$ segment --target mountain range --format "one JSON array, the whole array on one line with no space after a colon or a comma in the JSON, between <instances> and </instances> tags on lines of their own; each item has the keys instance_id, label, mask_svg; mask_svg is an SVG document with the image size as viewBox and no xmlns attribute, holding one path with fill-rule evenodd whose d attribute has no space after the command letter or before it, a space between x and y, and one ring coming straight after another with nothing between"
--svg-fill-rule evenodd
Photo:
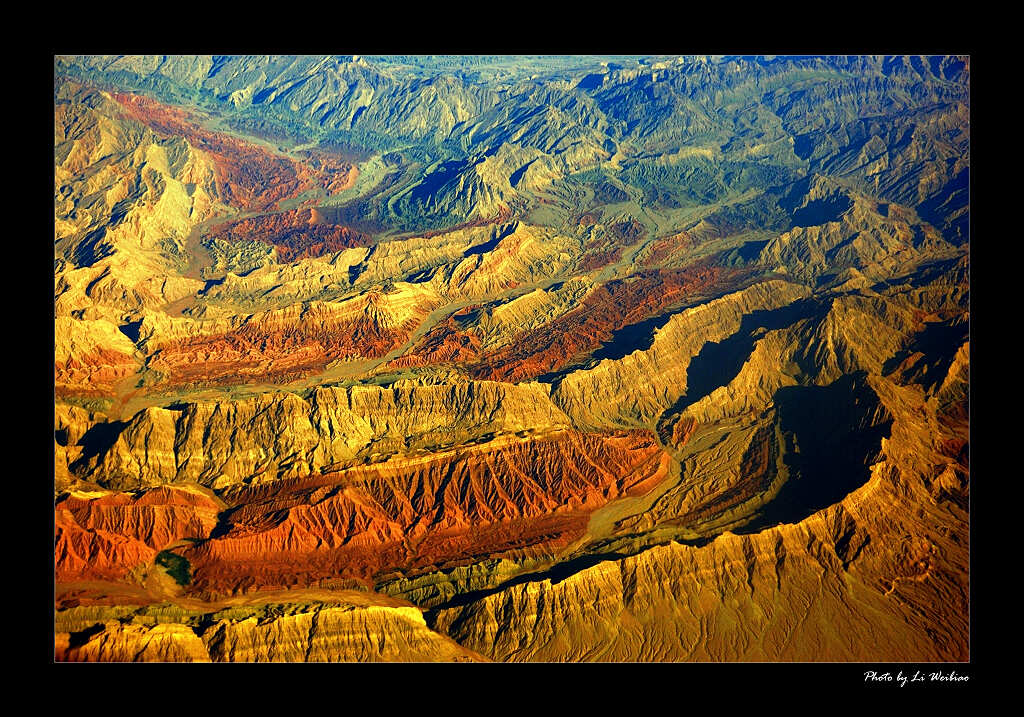
<instances>
[{"instance_id":1,"label":"mountain range","mask_svg":"<svg viewBox=\"0 0 1024 717\"><path fill-rule=\"evenodd\" d=\"M56 56L54 60L54 420L55 660L60 661L456 661L964 662L970 659L970 58L966 56Z\"/></svg>"}]
</instances>

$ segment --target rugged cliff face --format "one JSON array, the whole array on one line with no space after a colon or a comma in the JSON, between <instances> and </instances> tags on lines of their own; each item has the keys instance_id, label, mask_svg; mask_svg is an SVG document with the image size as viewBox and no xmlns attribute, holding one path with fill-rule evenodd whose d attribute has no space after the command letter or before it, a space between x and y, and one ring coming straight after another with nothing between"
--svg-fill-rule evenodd
<instances>
[{"instance_id":1,"label":"rugged cliff face","mask_svg":"<svg viewBox=\"0 0 1024 717\"><path fill-rule=\"evenodd\" d=\"M569 419L552 403L546 386L539 384L512 385L493 382L459 381L448 383L408 379L386 387L368 385L317 388L306 400L292 393L267 392L247 400L177 404L170 408L147 408L125 423L112 425L105 451L77 464L81 477L109 488L121 489L152 486L179 481L193 481L219 489L232 485L316 474L366 462L378 462L394 454L413 455L424 451L483 441L498 435L539 433L570 427Z\"/></svg>"},{"instance_id":2,"label":"rugged cliff face","mask_svg":"<svg viewBox=\"0 0 1024 717\"><path fill-rule=\"evenodd\" d=\"M961 661L970 659L970 65L964 57L231 57L55 56L54 481L55 659L71 661Z\"/></svg>"},{"instance_id":3,"label":"rugged cliff face","mask_svg":"<svg viewBox=\"0 0 1024 717\"><path fill-rule=\"evenodd\" d=\"M535 580L484 591L484 596L466 601L456 599L432 612L433 625L467 646L502 661L642 660L779 661L818 659L832 661L909 660L924 654L935 660L966 661L969 647L962 639L968 628L968 472L960 452L967 425L936 394L926 399L917 388L884 383L880 397L895 418L890 436L882 441L882 454L869 467L868 481L835 504L799 520L743 534L724 533L705 545L670 543L627 558L608 560L557 581L540 575ZM959 406L964 406L966 345L943 382L959 386ZM827 481L828 475L807 473L799 481Z\"/></svg>"},{"instance_id":4,"label":"rugged cliff face","mask_svg":"<svg viewBox=\"0 0 1024 717\"><path fill-rule=\"evenodd\" d=\"M464 662L487 660L428 628L419 609L382 598L368 600L359 594L336 595L332 602L269 603L229 606L210 612L147 609L95 610L87 618L80 608L68 610L59 623L55 641L57 660L80 662ZM87 624L93 626L79 630L74 628ZM67 626L71 632L58 631Z\"/></svg>"}]
</instances>

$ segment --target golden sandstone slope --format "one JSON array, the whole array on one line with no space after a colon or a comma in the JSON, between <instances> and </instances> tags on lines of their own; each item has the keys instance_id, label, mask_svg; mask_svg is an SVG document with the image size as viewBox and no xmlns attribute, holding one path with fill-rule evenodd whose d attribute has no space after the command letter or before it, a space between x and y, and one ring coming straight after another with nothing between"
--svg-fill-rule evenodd
<instances>
[{"instance_id":1,"label":"golden sandstone slope","mask_svg":"<svg viewBox=\"0 0 1024 717\"><path fill-rule=\"evenodd\" d=\"M172 661L177 662L454 662L487 661L482 657L428 628L420 610L403 602L352 591L307 591L302 596L288 595L289 603L274 602L272 598L205 605L205 610L172 607L132 608L99 612L85 608L72 608L59 615L56 638L56 658L61 661L84 662Z\"/></svg>"},{"instance_id":2,"label":"golden sandstone slope","mask_svg":"<svg viewBox=\"0 0 1024 717\"><path fill-rule=\"evenodd\" d=\"M196 115L149 100L64 83L55 94L55 658L68 661L816 661L968 660L969 654L969 293L967 249L949 244L911 209L872 199L828 178L811 175L792 202L796 222L763 241L745 265L734 257L745 241L724 231L702 240L700 218L687 233L658 234L614 214L559 230L507 215L515 193L550 189L554 170L542 161L513 187L499 169L515 152L509 147L459 175L458 191L478 198L474 223L442 231L370 236L303 201L351 189L355 173L339 159L318 171L266 146L207 129ZM620 227L612 253L594 260L594 227ZM265 193L246 167L276 179Z\"/></svg>"}]
</instances>

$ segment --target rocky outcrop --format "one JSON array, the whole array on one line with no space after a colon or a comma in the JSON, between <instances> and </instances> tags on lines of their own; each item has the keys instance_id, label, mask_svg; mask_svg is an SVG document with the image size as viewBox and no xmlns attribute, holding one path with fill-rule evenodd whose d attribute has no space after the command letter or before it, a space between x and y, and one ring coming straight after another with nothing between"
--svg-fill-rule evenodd
<instances>
[{"instance_id":1,"label":"rocky outcrop","mask_svg":"<svg viewBox=\"0 0 1024 717\"><path fill-rule=\"evenodd\" d=\"M516 335L514 342L483 355L470 370L475 377L506 381L523 381L562 369L603 344L611 344L617 331L656 317L674 305L696 300L705 294L733 286L742 279L738 273L699 263L684 270L643 274L624 280L615 280L597 287L585 296L578 307L535 329Z\"/></svg>"},{"instance_id":2,"label":"rocky outcrop","mask_svg":"<svg viewBox=\"0 0 1024 717\"><path fill-rule=\"evenodd\" d=\"M73 486L77 479L72 473L71 467L81 459L87 447L81 443L93 426L99 423L106 423L106 415L90 412L76 406L57 403L54 410L54 466L55 470L54 483L55 496Z\"/></svg>"},{"instance_id":3,"label":"rocky outcrop","mask_svg":"<svg viewBox=\"0 0 1024 717\"><path fill-rule=\"evenodd\" d=\"M421 611L414 607L371 606L361 608L325 606L312 609L307 612L279 617L268 622L255 617L237 621L220 621L203 634L213 661L250 662L440 662L484 661L480 657L449 639L432 631L427 627Z\"/></svg>"},{"instance_id":4,"label":"rocky outcrop","mask_svg":"<svg viewBox=\"0 0 1024 717\"><path fill-rule=\"evenodd\" d=\"M833 275L850 266L879 279L890 274L895 266L921 260L922 254L931 257L949 251L950 246L934 228L923 223L913 211L893 203L883 202L846 190L836 182L820 176L814 176L806 180L806 193L793 191L800 196L780 201L792 203L793 227L768 242L757 259L760 263L786 272L804 281L813 282Z\"/></svg>"},{"instance_id":5,"label":"rocky outcrop","mask_svg":"<svg viewBox=\"0 0 1024 717\"><path fill-rule=\"evenodd\" d=\"M553 285L545 289L539 288L498 305L474 305L457 310L446 320L437 324L427 332L413 348L391 362L394 367L420 366L442 363L476 363L488 351L494 351L515 341L521 334L536 330L576 308L595 286L588 278L575 278L566 282Z\"/></svg>"},{"instance_id":6,"label":"rocky outcrop","mask_svg":"<svg viewBox=\"0 0 1024 717\"><path fill-rule=\"evenodd\" d=\"M202 641L188 626L173 624L161 624L150 627L132 624L125 625L114 621L101 626L99 630L85 636L85 643L72 642L72 635L58 632L55 636L55 660L62 662L211 662L209 653Z\"/></svg>"},{"instance_id":7,"label":"rocky outcrop","mask_svg":"<svg viewBox=\"0 0 1024 717\"><path fill-rule=\"evenodd\" d=\"M55 655L59 660L256 661L432 660L565 661L969 661L970 519L970 63L967 57L717 57L644 58L407 56L390 58L57 56L55 98Z\"/></svg>"},{"instance_id":8,"label":"rocky outcrop","mask_svg":"<svg viewBox=\"0 0 1024 717\"><path fill-rule=\"evenodd\" d=\"M493 436L568 427L569 420L551 403L546 387L536 384L513 386L487 382L462 382L452 385L404 380L390 387L362 386L317 389L307 401L293 394L264 394L252 399L217 403L192 403L174 409L150 408L136 414L118 434L109 449L98 457L90 479L114 488L127 489L189 480L217 488L248 482L302 476L366 460L414 450L448 447Z\"/></svg>"},{"instance_id":9,"label":"rocky outcrop","mask_svg":"<svg viewBox=\"0 0 1024 717\"><path fill-rule=\"evenodd\" d=\"M230 608L198 614L180 610L178 616L150 616L151 610L141 609L121 620L86 620L92 624L75 632L58 632L55 636L55 660L73 662L442 662L487 661L482 657L428 628L419 609L379 598L376 605L365 600L351 604L335 599L328 602L284 605L272 603Z\"/></svg>"},{"instance_id":10,"label":"rocky outcrop","mask_svg":"<svg viewBox=\"0 0 1024 717\"><path fill-rule=\"evenodd\" d=\"M158 315L144 320L140 329L140 339L145 351L152 354L148 367L165 375L167 384L180 386L268 381L278 383L323 371L330 362L366 358L379 358L403 344L435 305L437 298L417 285L404 284L387 293L375 290L342 302L312 302L307 305L298 304L249 316L199 321L188 319L170 319Z\"/></svg>"},{"instance_id":11,"label":"rocky outcrop","mask_svg":"<svg viewBox=\"0 0 1024 717\"><path fill-rule=\"evenodd\" d=\"M59 499L55 507L55 567L58 581L81 580L122 577L138 565L150 562L158 552L184 538L206 538L216 524L222 504L206 491L176 487L163 487L137 495L122 493L72 493Z\"/></svg>"},{"instance_id":12,"label":"rocky outcrop","mask_svg":"<svg viewBox=\"0 0 1024 717\"><path fill-rule=\"evenodd\" d=\"M109 95L69 83L60 83L55 90L55 257L61 262L55 274L55 302L58 316L93 308L100 313L86 318L109 318L175 300L196 290L193 282L178 275L178 257L193 226L225 209L216 197L214 166L208 158L182 138L161 139L140 123L124 116Z\"/></svg>"},{"instance_id":13,"label":"rocky outcrop","mask_svg":"<svg viewBox=\"0 0 1024 717\"><path fill-rule=\"evenodd\" d=\"M605 359L592 368L573 372L563 377L553 393L553 400L579 425L595 426L602 425L639 426L649 425L663 412L688 393L688 370L690 362L708 344L718 344L739 330L745 316L780 310L807 296L809 290L799 285L778 280L763 282L673 315L662 327L654 331L650 349L634 351L619 359Z\"/></svg>"},{"instance_id":14,"label":"rocky outcrop","mask_svg":"<svg viewBox=\"0 0 1024 717\"><path fill-rule=\"evenodd\" d=\"M259 242L274 248L279 262L291 262L305 258L337 253L345 249L370 245L372 241L370 236L341 225L329 224L317 209L301 209L237 220L211 229L211 236L230 243L245 242Z\"/></svg>"},{"instance_id":15,"label":"rocky outcrop","mask_svg":"<svg viewBox=\"0 0 1024 717\"><path fill-rule=\"evenodd\" d=\"M190 562L191 590L206 594L274 587L307 587L340 576L364 581L382 570L450 564L467 558L527 550L536 545L550 552L581 537L590 513L618 497L646 493L668 475L668 459L649 433L582 434L564 429L526 439L511 435L466 448L393 458L373 465L237 488L224 493L228 506L197 489L168 486L140 493L72 494L57 502L56 562L59 580L121 579L138 566L151 563L157 552L185 538L209 539L177 551ZM155 449L149 462L158 469L162 464ZM440 420L424 409L425 418Z\"/></svg>"},{"instance_id":16,"label":"rocky outcrop","mask_svg":"<svg viewBox=\"0 0 1024 717\"><path fill-rule=\"evenodd\" d=\"M85 395L102 396L112 391L115 384L139 371L141 367L141 357L132 341L110 322L103 320L80 321L67 317L56 317L55 322L55 382L57 395Z\"/></svg>"},{"instance_id":17,"label":"rocky outcrop","mask_svg":"<svg viewBox=\"0 0 1024 717\"><path fill-rule=\"evenodd\" d=\"M460 260L441 267L430 275L430 281L441 294L453 298L480 298L522 286L528 286L557 276L569 266L571 254L578 250L579 241L547 228L514 223L500 231L490 244L475 246L464 253Z\"/></svg>"},{"instance_id":18,"label":"rocky outcrop","mask_svg":"<svg viewBox=\"0 0 1024 717\"><path fill-rule=\"evenodd\" d=\"M220 593L259 586L309 586L336 575L367 580L382 569L416 568L537 546L563 547L583 534L588 514L616 497L647 492L667 475L667 458L648 433L582 434L569 431L532 439L507 438L474 447L410 458L400 458L319 477L299 479L232 491L227 499L235 506L225 518L227 531L215 539L189 549L185 554L194 567L196 589Z\"/></svg>"}]
</instances>

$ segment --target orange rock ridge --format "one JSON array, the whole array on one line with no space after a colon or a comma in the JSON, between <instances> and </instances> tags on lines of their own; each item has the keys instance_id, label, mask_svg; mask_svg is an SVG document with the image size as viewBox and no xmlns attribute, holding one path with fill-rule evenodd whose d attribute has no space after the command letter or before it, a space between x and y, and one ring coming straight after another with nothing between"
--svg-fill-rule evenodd
<instances>
[{"instance_id":1,"label":"orange rock ridge","mask_svg":"<svg viewBox=\"0 0 1024 717\"><path fill-rule=\"evenodd\" d=\"M499 442L416 458L403 458L320 477L312 477L242 488L224 496L235 507L226 514L227 532L184 552L194 567L196 591L228 592L266 586L303 586L339 576L367 580L380 571L396 568L414 570L462 559L497 554L538 544L555 550L582 536L589 514L616 497L645 493L667 475L668 459L649 432L582 433L569 431L547 437Z\"/></svg>"},{"instance_id":2,"label":"orange rock ridge","mask_svg":"<svg viewBox=\"0 0 1024 717\"><path fill-rule=\"evenodd\" d=\"M430 365L440 363L457 363L470 362L479 358L482 341L479 335L472 330L462 331L459 327L456 319L478 309L480 305L474 305L459 310L443 322L436 325L425 334L414 352L408 353L389 362L387 366L398 368Z\"/></svg>"},{"instance_id":3,"label":"orange rock ridge","mask_svg":"<svg viewBox=\"0 0 1024 717\"><path fill-rule=\"evenodd\" d=\"M58 581L122 578L136 566L152 561L159 551L183 538L206 538L217 522L220 504L205 494L167 487L162 487L139 494L117 493L94 498L83 498L72 494L59 501L55 507L55 568Z\"/></svg>"}]
</instances>

